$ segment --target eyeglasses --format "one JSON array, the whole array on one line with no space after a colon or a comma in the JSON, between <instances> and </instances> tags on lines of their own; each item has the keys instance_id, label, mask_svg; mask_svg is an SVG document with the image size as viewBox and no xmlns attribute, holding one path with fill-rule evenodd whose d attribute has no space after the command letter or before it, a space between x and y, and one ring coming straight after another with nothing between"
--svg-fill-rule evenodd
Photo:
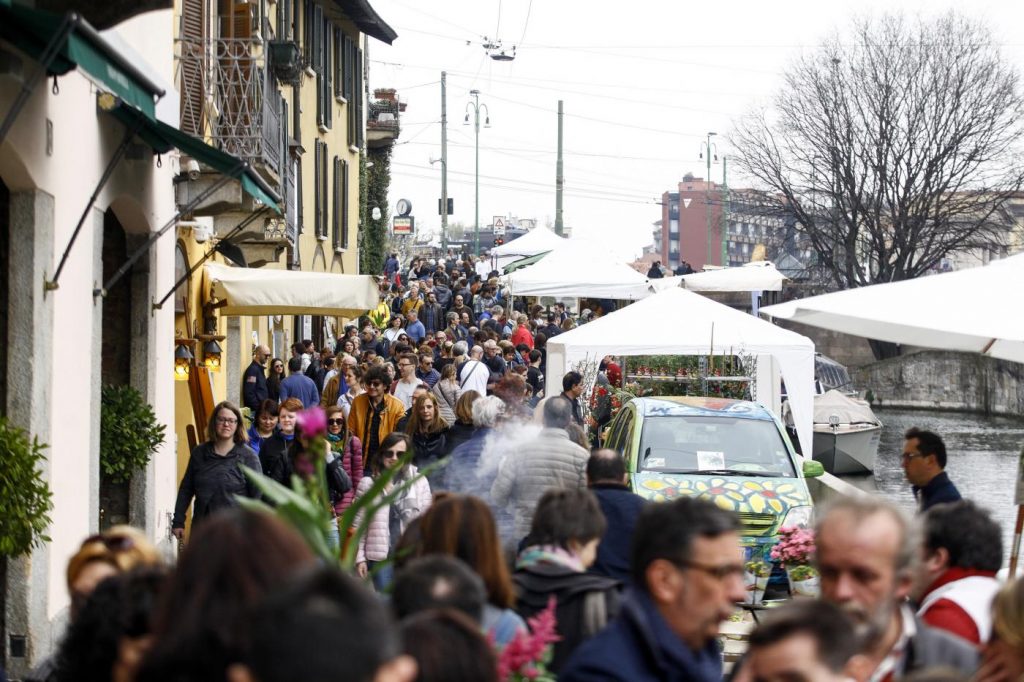
<instances>
[{"instance_id":1,"label":"eyeglasses","mask_svg":"<svg viewBox=\"0 0 1024 682\"><path fill-rule=\"evenodd\" d=\"M344 419L328 419L327 421L328 425L344 425L345 421Z\"/></svg>"},{"instance_id":2,"label":"eyeglasses","mask_svg":"<svg viewBox=\"0 0 1024 682\"><path fill-rule=\"evenodd\" d=\"M373 380L367 383L368 387L373 387L375 388L383 386L383 382L379 380Z\"/></svg>"},{"instance_id":3,"label":"eyeglasses","mask_svg":"<svg viewBox=\"0 0 1024 682\"><path fill-rule=\"evenodd\" d=\"M919 453L913 453L903 452L901 455L901 459L905 461L911 460L915 458L924 458L930 455Z\"/></svg>"},{"instance_id":4,"label":"eyeglasses","mask_svg":"<svg viewBox=\"0 0 1024 682\"><path fill-rule=\"evenodd\" d=\"M724 580L731 577L742 578L745 571L743 564L729 564L717 566L705 564L693 561L673 561L672 563L679 568L696 570L704 573L720 581Z\"/></svg>"},{"instance_id":5,"label":"eyeglasses","mask_svg":"<svg viewBox=\"0 0 1024 682\"><path fill-rule=\"evenodd\" d=\"M115 552L126 551L134 547L134 541L131 537L123 535L115 535L95 534L88 537L82 541L81 547L94 543L102 543L107 550Z\"/></svg>"},{"instance_id":6,"label":"eyeglasses","mask_svg":"<svg viewBox=\"0 0 1024 682\"><path fill-rule=\"evenodd\" d=\"M236 424L238 420L234 418L224 418L219 417L215 420L219 424Z\"/></svg>"}]
</instances>

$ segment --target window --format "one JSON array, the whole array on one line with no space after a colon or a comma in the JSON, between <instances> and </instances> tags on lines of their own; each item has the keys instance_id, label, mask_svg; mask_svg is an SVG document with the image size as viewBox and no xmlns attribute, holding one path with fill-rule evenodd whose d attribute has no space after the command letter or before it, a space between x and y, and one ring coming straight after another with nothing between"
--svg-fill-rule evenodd
<instances>
[{"instance_id":1,"label":"window","mask_svg":"<svg viewBox=\"0 0 1024 682\"><path fill-rule=\"evenodd\" d=\"M361 148L363 140L363 125L362 68L362 55L357 42L346 35L343 39L343 75L342 96L348 101L348 143Z\"/></svg>"},{"instance_id":2,"label":"window","mask_svg":"<svg viewBox=\"0 0 1024 682\"><path fill-rule=\"evenodd\" d=\"M679 219L670 219L669 231L670 235L674 235L678 236L679 230Z\"/></svg>"},{"instance_id":3,"label":"window","mask_svg":"<svg viewBox=\"0 0 1024 682\"><path fill-rule=\"evenodd\" d=\"M333 66L332 49L335 40L334 36L336 29L322 14L322 10L318 6L319 37L317 43L317 60L313 67L316 72L317 92L317 121L318 125L328 129L332 126L333 112L333 93L332 76Z\"/></svg>"},{"instance_id":4,"label":"window","mask_svg":"<svg viewBox=\"0 0 1024 682\"><path fill-rule=\"evenodd\" d=\"M184 314L188 308L188 302L191 280L188 276L189 268L187 258L181 244L178 244L175 251L175 281L183 281L177 288L174 295L174 305L176 314Z\"/></svg>"},{"instance_id":5,"label":"window","mask_svg":"<svg viewBox=\"0 0 1024 682\"><path fill-rule=\"evenodd\" d=\"M316 54L315 36L317 23L316 20L316 10L320 9L314 0L305 0L304 6L303 27L303 53L307 66L312 66L315 60Z\"/></svg>"},{"instance_id":6,"label":"window","mask_svg":"<svg viewBox=\"0 0 1024 682\"><path fill-rule=\"evenodd\" d=\"M293 3L297 3L301 0L278 0L277 17L276 36L278 40L289 41L294 39L293 23L294 19L293 12Z\"/></svg>"},{"instance_id":7,"label":"window","mask_svg":"<svg viewBox=\"0 0 1024 682\"><path fill-rule=\"evenodd\" d=\"M328 219L327 212L328 188L327 144L317 139L314 149L314 205L315 215L314 222L315 234L318 239L326 239L328 235Z\"/></svg>"},{"instance_id":8,"label":"window","mask_svg":"<svg viewBox=\"0 0 1024 682\"><path fill-rule=\"evenodd\" d=\"M334 95L337 97L344 97L344 81L345 75L344 71L346 62L344 34L342 30L336 28L334 32L334 61L333 65L334 75Z\"/></svg>"}]
</instances>

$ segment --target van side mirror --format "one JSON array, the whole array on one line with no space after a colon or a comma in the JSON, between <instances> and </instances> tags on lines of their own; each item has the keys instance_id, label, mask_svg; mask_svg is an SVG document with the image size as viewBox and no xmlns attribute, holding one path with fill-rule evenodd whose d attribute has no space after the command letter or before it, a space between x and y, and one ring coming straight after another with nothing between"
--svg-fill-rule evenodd
<instances>
[{"instance_id":1,"label":"van side mirror","mask_svg":"<svg viewBox=\"0 0 1024 682\"><path fill-rule=\"evenodd\" d=\"M822 476L825 472L822 463L814 460L803 460L802 473L805 478L813 478Z\"/></svg>"}]
</instances>

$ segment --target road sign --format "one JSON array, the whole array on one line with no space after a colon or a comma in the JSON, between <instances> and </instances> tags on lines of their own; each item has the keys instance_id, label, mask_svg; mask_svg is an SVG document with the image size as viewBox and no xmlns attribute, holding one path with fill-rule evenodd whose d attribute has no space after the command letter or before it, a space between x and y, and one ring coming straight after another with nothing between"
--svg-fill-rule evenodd
<instances>
[{"instance_id":1,"label":"road sign","mask_svg":"<svg viewBox=\"0 0 1024 682\"><path fill-rule=\"evenodd\" d=\"M504 235L506 231L506 226L504 218L501 216L495 216L493 219L493 228L494 234L499 235Z\"/></svg>"},{"instance_id":2,"label":"road sign","mask_svg":"<svg viewBox=\"0 0 1024 682\"><path fill-rule=\"evenodd\" d=\"M447 200L447 215L453 215L454 212L453 207L453 198L449 197ZM443 214L442 207L442 200L438 198L438 214L441 215Z\"/></svg>"}]
</instances>

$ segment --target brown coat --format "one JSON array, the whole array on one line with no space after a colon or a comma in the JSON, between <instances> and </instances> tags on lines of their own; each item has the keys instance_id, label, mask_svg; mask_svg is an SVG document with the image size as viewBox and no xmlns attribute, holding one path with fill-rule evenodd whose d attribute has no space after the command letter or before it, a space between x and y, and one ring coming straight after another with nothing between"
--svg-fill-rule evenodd
<instances>
[{"instance_id":1,"label":"brown coat","mask_svg":"<svg viewBox=\"0 0 1024 682\"><path fill-rule=\"evenodd\" d=\"M369 396L364 393L353 399L347 423L350 434L361 440L365 463L370 441L369 430L371 416ZM380 427L378 433L378 442L382 442L386 436L396 429L398 422L405 414L405 409L402 401L389 394L385 394L382 399L386 403L380 419Z\"/></svg>"}]
</instances>

